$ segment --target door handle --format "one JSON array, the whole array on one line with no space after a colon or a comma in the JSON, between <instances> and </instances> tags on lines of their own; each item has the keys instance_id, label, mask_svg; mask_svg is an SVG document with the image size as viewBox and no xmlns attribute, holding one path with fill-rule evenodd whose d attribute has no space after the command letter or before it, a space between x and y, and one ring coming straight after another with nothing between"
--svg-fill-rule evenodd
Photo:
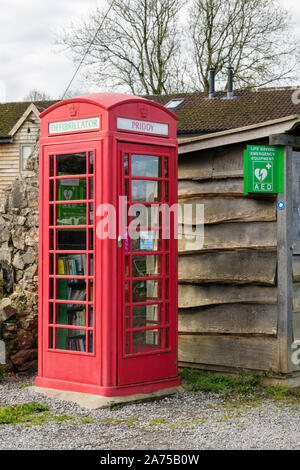
<instances>
[{"instance_id":1,"label":"door handle","mask_svg":"<svg viewBox=\"0 0 300 470\"><path fill-rule=\"evenodd\" d=\"M121 248L122 248L122 238L120 234L117 238L118 247Z\"/></svg>"}]
</instances>

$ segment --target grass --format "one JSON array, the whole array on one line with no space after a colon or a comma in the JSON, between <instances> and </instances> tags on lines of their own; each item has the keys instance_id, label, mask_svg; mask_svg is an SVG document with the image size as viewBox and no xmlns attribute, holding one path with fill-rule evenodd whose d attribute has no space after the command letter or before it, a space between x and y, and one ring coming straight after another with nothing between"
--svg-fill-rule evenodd
<instances>
[{"instance_id":1,"label":"grass","mask_svg":"<svg viewBox=\"0 0 300 470\"><path fill-rule=\"evenodd\" d=\"M32 422L35 421L38 416L38 414L41 419L41 414L48 410L47 406L40 404L36 402L32 402L13 406L5 406L0 408L0 424L12 424Z\"/></svg>"},{"instance_id":2,"label":"grass","mask_svg":"<svg viewBox=\"0 0 300 470\"><path fill-rule=\"evenodd\" d=\"M256 405L260 399L265 398L271 399L276 402L284 402L293 405L300 404L300 387L296 388L291 388L278 385L272 386L263 386L263 378L267 375L264 373L262 374L252 375L241 372L237 376L217 375L196 369L191 369L185 368L180 371L181 378L187 383L191 385L194 392L211 392L219 394L223 399L239 399L243 401L247 400L249 404Z\"/></svg>"},{"instance_id":3,"label":"grass","mask_svg":"<svg viewBox=\"0 0 300 470\"><path fill-rule=\"evenodd\" d=\"M31 402L12 406L6 406L0 407L0 424L6 424L15 425L19 423L23 423L27 426L34 425L40 425L45 424L49 422L56 422L61 423L67 420L72 420L73 417L65 414L59 415L55 415L49 412L48 406L35 402Z\"/></svg>"},{"instance_id":4,"label":"grass","mask_svg":"<svg viewBox=\"0 0 300 470\"><path fill-rule=\"evenodd\" d=\"M160 418L155 418L151 421L150 421L148 425L151 426L156 426L160 424L167 424L167 421L165 417L158 417Z\"/></svg>"}]
</instances>

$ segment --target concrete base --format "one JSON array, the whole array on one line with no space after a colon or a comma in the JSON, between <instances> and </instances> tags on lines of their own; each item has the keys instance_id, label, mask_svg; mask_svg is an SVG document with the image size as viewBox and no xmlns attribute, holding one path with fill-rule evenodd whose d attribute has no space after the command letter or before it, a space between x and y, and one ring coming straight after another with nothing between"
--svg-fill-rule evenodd
<instances>
[{"instance_id":1,"label":"concrete base","mask_svg":"<svg viewBox=\"0 0 300 470\"><path fill-rule=\"evenodd\" d=\"M109 407L113 405L136 402L139 401L159 399L178 392L184 390L184 387L180 386L159 390L149 393L131 395L114 397L105 397L97 395L81 393L80 392L66 391L34 386L25 388L31 395L37 393L47 396L45 397L76 403L82 407L90 409L96 409Z\"/></svg>"}]
</instances>

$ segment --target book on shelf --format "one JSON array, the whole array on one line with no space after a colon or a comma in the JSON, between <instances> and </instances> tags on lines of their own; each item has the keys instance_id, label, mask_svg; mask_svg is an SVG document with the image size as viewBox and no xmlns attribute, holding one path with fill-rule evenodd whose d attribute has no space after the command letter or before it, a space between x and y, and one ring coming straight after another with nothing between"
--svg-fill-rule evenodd
<instances>
[{"instance_id":1,"label":"book on shelf","mask_svg":"<svg viewBox=\"0 0 300 470\"><path fill-rule=\"evenodd\" d=\"M76 290L71 287L71 291L67 292L69 293L67 294L71 296L67 298L69 299L67 300L73 300L84 301L86 298L86 290L84 289L81 290L77 289Z\"/></svg>"},{"instance_id":2,"label":"book on shelf","mask_svg":"<svg viewBox=\"0 0 300 470\"><path fill-rule=\"evenodd\" d=\"M85 335L81 335L83 334L81 333L74 335L73 333L71 337L67 337L67 348L68 350L79 351L85 352L86 349L85 344ZM76 336L81 336L77 338L76 337Z\"/></svg>"},{"instance_id":3,"label":"book on shelf","mask_svg":"<svg viewBox=\"0 0 300 470\"><path fill-rule=\"evenodd\" d=\"M57 265L58 275L86 275L86 255L84 254L72 255L68 255L58 258Z\"/></svg>"},{"instance_id":4,"label":"book on shelf","mask_svg":"<svg viewBox=\"0 0 300 470\"><path fill-rule=\"evenodd\" d=\"M80 326L85 326L86 324L86 310L84 309L82 310L68 311L68 323L69 325Z\"/></svg>"}]
</instances>

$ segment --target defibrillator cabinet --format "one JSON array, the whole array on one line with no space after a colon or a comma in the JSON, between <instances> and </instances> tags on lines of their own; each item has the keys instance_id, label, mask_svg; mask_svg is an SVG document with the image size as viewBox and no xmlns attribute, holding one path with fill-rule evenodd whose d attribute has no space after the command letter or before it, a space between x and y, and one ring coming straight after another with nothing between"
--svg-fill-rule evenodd
<instances>
[{"instance_id":1,"label":"defibrillator cabinet","mask_svg":"<svg viewBox=\"0 0 300 470\"><path fill-rule=\"evenodd\" d=\"M139 97L120 94L92 94L59 102L42 113L39 163L40 207L39 234L39 365L36 386L110 396L116 396L150 392L179 384L177 372L177 242L176 238L177 164L176 116L162 105Z\"/></svg>"}]
</instances>

